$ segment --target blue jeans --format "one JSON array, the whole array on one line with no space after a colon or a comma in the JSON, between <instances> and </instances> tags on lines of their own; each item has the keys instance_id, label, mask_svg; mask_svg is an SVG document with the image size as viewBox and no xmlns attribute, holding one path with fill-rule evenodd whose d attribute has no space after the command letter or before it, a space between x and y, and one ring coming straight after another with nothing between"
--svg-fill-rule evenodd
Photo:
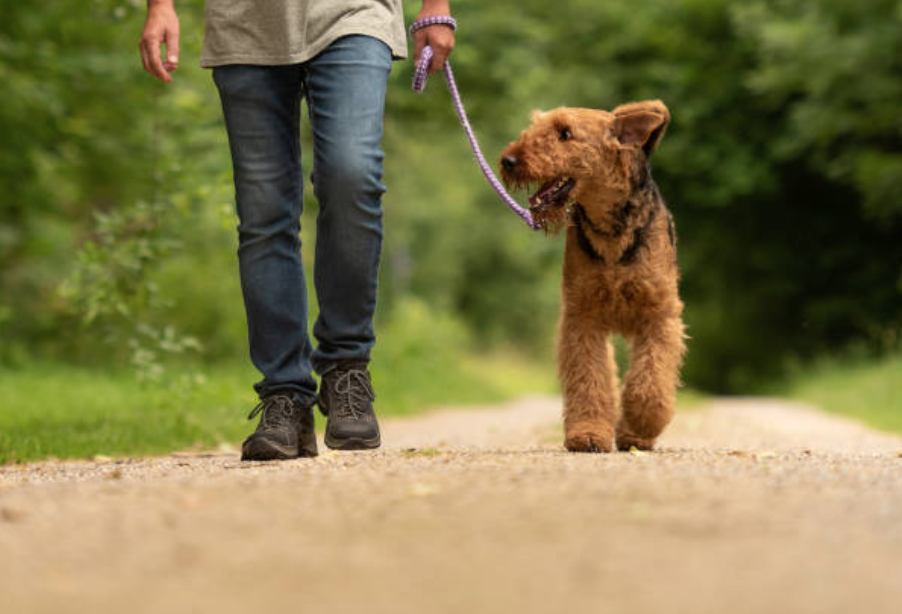
<instances>
[{"instance_id":1,"label":"blue jeans","mask_svg":"<svg viewBox=\"0 0 902 614\"><path fill-rule=\"evenodd\" d=\"M382 238L382 126L387 80L391 66L391 51L376 38L355 35L339 38L313 59L301 64L281 66L230 65L214 68L213 75L219 91L230 143L239 220L239 270L246 311L251 359L264 378L254 386L261 398L276 391L291 392L304 403L314 401L317 389L312 370L324 375L340 361L367 361L375 339L373 326ZM299 133L301 98L306 98L313 134L313 189L319 204L314 266L314 281L320 312L312 331L318 343L315 350L308 335L306 283L299 236L304 190Z\"/></svg>"}]
</instances>

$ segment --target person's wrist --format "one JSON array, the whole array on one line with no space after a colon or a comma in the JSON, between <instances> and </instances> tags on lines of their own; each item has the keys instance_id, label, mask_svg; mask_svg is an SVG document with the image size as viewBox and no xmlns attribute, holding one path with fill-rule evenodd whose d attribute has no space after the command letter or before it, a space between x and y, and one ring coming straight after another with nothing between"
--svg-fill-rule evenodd
<instances>
[{"instance_id":1,"label":"person's wrist","mask_svg":"<svg viewBox=\"0 0 902 614\"><path fill-rule=\"evenodd\" d=\"M437 26L444 26L450 29L452 32L456 30L457 25L455 19L448 15L432 15L430 16L419 17L412 22L409 28L410 35L414 35L421 30Z\"/></svg>"},{"instance_id":2,"label":"person's wrist","mask_svg":"<svg viewBox=\"0 0 902 614\"><path fill-rule=\"evenodd\" d=\"M416 15L415 21L421 20L423 19L427 19L431 17L450 17L450 12L421 12Z\"/></svg>"}]
</instances>

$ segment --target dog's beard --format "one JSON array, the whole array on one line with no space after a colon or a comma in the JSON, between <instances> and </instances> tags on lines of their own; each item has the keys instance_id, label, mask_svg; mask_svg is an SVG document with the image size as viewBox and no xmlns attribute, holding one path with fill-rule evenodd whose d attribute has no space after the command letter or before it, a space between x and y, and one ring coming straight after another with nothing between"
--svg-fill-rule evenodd
<instances>
[{"instance_id":1,"label":"dog's beard","mask_svg":"<svg viewBox=\"0 0 902 614\"><path fill-rule=\"evenodd\" d=\"M530 211L535 222L549 234L557 234L566 224L570 202L570 194L576 182L571 178L556 178L543 183L537 191L529 197Z\"/></svg>"},{"instance_id":2,"label":"dog's beard","mask_svg":"<svg viewBox=\"0 0 902 614\"><path fill-rule=\"evenodd\" d=\"M547 209L532 211L532 216L537 225L548 235L556 235L566 226L569 218L569 207L565 205L559 205Z\"/></svg>"}]
</instances>

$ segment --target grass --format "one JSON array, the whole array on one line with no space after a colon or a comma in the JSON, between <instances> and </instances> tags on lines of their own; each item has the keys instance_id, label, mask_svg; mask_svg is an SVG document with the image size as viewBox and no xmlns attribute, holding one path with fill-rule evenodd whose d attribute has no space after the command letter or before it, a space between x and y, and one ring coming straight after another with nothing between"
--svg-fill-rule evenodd
<instances>
[{"instance_id":1,"label":"grass","mask_svg":"<svg viewBox=\"0 0 902 614\"><path fill-rule=\"evenodd\" d=\"M499 353L486 356L463 355L452 363L401 361L394 363L373 362L373 377L378 388L377 411L389 415L409 415L437 405L494 403L528 395L556 393L555 366L549 361L548 365L526 362L515 354Z\"/></svg>"},{"instance_id":2,"label":"grass","mask_svg":"<svg viewBox=\"0 0 902 614\"><path fill-rule=\"evenodd\" d=\"M825 360L795 377L785 388L775 392L817 405L827 411L856 419L874 428L902 434L902 354L895 354L879 359L860 360L838 359Z\"/></svg>"},{"instance_id":3,"label":"grass","mask_svg":"<svg viewBox=\"0 0 902 614\"><path fill-rule=\"evenodd\" d=\"M677 412L696 410L705 406L711 399L710 395L700 390L689 388L682 388L678 391L677 402Z\"/></svg>"},{"instance_id":4,"label":"grass","mask_svg":"<svg viewBox=\"0 0 902 614\"><path fill-rule=\"evenodd\" d=\"M247 434L251 426L244 418L256 401L251 385L259 376L248 366L224 365L202 367L204 376L177 375L170 382L142 383L130 368L90 369L58 363L32 364L0 373L0 464L50 458L88 458L99 455L114 457L160 454L191 447L208 449L223 443L236 444ZM495 402L528 394L551 393L555 390L553 366L533 365L508 355L484 357L465 356L455 363L401 360L374 361L373 376L378 395L376 408L379 415L409 415L434 405Z\"/></svg>"}]
</instances>

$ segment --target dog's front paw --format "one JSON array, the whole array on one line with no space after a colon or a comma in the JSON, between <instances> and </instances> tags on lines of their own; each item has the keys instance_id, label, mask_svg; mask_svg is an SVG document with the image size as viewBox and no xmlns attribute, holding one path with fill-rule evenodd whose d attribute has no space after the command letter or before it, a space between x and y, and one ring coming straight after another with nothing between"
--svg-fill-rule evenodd
<instances>
[{"instance_id":1,"label":"dog's front paw","mask_svg":"<svg viewBox=\"0 0 902 614\"><path fill-rule=\"evenodd\" d=\"M565 439L565 446L568 451L573 452L595 453L610 452L613 450L613 438L610 434L604 435L600 433L590 432L581 432L573 434L568 434Z\"/></svg>"},{"instance_id":2,"label":"dog's front paw","mask_svg":"<svg viewBox=\"0 0 902 614\"><path fill-rule=\"evenodd\" d=\"M616 444L619 451L628 451L633 448L643 451L652 451L656 442L656 438L641 438L623 433L618 433L616 436Z\"/></svg>"}]
</instances>

